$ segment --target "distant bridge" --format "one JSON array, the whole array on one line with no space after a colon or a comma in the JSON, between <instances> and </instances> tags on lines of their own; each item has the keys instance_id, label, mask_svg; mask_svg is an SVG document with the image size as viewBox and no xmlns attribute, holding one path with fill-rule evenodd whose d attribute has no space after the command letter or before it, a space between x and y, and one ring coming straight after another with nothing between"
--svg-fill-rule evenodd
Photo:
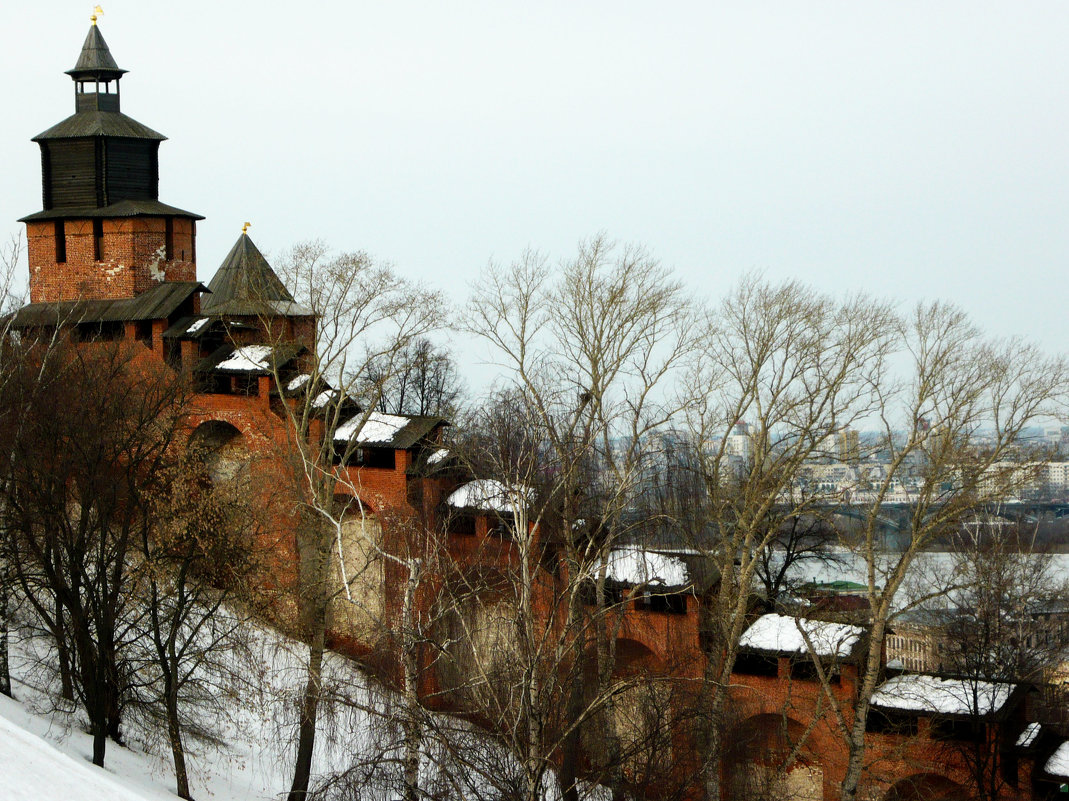
<instances>
[{"instance_id":1,"label":"distant bridge","mask_svg":"<svg viewBox=\"0 0 1069 801\"><path fill-rule=\"evenodd\" d=\"M975 509L979 521L991 525L1007 525L1034 524L1045 521L1049 522L1069 516L1069 503L1057 501L1024 501L1008 503L986 504ZM875 517L876 527L885 536L895 538L911 532L916 503L882 503ZM871 504L838 502L825 504L822 509L834 517L838 517L865 522L870 519L872 508Z\"/></svg>"}]
</instances>

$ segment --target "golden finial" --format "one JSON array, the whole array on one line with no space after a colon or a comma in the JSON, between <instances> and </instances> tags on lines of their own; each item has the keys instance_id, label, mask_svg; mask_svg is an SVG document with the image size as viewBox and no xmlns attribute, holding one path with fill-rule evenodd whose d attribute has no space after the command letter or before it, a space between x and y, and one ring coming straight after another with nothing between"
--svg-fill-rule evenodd
<instances>
[{"instance_id":1,"label":"golden finial","mask_svg":"<svg viewBox=\"0 0 1069 801\"><path fill-rule=\"evenodd\" d=\"M100 5L96 5L93 12L90 17L92 25L96 26L97 22L98 16L103 15L103 10Z\"/></svg>"},{"instance_id":2,"label":"golden finial","mask_svg":"<svg viewBox=\"0 0 1069 801\"><path fill-rule=\"evenodd\" d=\"M245 235L247 234L247 231L251 224L250 222L245 222L242 227L242 234Z\"/></svg>"}]
</instances>

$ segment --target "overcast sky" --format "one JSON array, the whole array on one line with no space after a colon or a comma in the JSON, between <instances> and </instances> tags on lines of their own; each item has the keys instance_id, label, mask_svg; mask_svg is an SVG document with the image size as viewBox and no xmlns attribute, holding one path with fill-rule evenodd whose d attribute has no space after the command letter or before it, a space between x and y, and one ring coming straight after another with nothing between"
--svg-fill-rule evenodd
<instances>
[{"instance_id":1,"label":"overcast sky","mask_svg":"<svg viewBox=\"0 0 1069 801\"><path fill-rule=\"evenodd\" d=\"M686 2L451 0L444 2L258 2L168 3L104 0L100 28L121 68L123 112L170 137L161 148L160 200L205 215L197 230L200 277L207 282L248 219L252 238L267 254L318 236L340 249L364 249L461 300L487 259L510 260L529 245L562 256L594 232L645 245L704 295L717 298L743 272L757 268L773 278L794 277L834 291L866 290L907 303L923 298L953 298L995 334L1020 334L1062 351L1069 327L1063 290L1069 253L1069 2ZM41 209L39 149L29 138L73 112L72 68L88 28L92 3L39 0L7 5L0 59L6 95L0 126L5 167L0 200L0 231L18 231L17 218Z\"/></svg>"}]
</instances>

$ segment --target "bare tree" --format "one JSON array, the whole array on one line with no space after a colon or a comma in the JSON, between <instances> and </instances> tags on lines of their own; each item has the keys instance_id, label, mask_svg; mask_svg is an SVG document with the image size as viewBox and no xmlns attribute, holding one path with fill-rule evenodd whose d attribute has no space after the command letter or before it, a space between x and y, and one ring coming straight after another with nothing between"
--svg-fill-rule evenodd
<instances>
[{"instance_id":1,"label":"bare tree","mask_svg":"<svg viewBox=\"0 0 1069 801\"><path fill-rule=\"evenodd\" d=\"M624 792L623 747L615 706L618 693L615 646L621 601L607 591L610 553L636 525L625 513L638 496L649 457L647 447L654 434L669 427L679 408L669 389L685 355L694 347L691 306L681 285L641 248L617 247L600 237L581 244L577 255L554 270L544 256L529 252L509 266L489 265L466 310L469 330L489 344L495 359L506 371L505 407L495 410L482 451L471 458L482 474L499 482L512 557L503 579L510 600L507 606L493 605L493 594L469 584L465 602L511 622L514 632L511 680L495 685L509 688L510 702L498 702L497 721L524 767L524 797L537 798L553 754L561 754L560 787L566 798L575 799L582 732L596 718L603 723L604 779L617 792ZM597 677L588 697L582 691L584 673Z\"/></svg>"},{"instance_id":2,"label":"bare tree","mask_svg":"<svg viewBox=\"0 0 1069 801\"><path fill-rule=\"evenodd\" d=\"M798 588L798 580L794 577L801 568L811 568L838 564L843 560L832 548L839 540L838 533L828 517L819 510L815 509L808 514L793 516L783 520L777 513L775 523L778 527L768 547L760 550L756 556L758 563L756 573L764 589L765 602L770 611L774 609L784 595Z\"/></svg>"},{"instance_id":3,"label":"bare tree","mask_svg":"<svg viewBox=\"0 0 1069 801\"><path fill-rule=\"evenodd\" d=\"M435 346L428 338L422 337L408 343L396 359L382 354L368 360L363 381L368 387L367 391L372 397L379 395L378 410L383 413L399 415L430 415L455 418L463 395L463 384L454 360L448 350Z\"/></svg>"},{"instance_id":4,"label":"bare tree","mask_svg":"<svg viewBox=\"0 0 1069 801\"><path fill-rule=\"evenodd\" d=\"M993 530L983 524L985 515L978 515L955 536L954 573L961 588L950 597L951 607L938 614L935 635L942 657L941 669L959 678L969 714L943 743L949 757L965 763L976 798L991 801L1000 798L1007 784L1004 756L1019 733L998 725L986 708L992 682L1008 689L1022 683L1047 690L1050 672L1064 661L1069 651L1069 583L1055 574L1049 556L1034 547L1034 525L999 526Z\"/></svg>"},{"instance_id":5,"label":"bare tree","mask_svg":"<svg viewBox=\"0 0 1069 801\"><path fill-rule=\"evenodd\" d=\"M899 381L887 374L877 384L879 405L875 417L883 434L881 446L889 456L884 477L867 496L857 498L863 520L854 547L866 567L866 594L870 627L856 699L848 713L824 683L829 706L848 750L848 766L842 786L843 799L856 799L865 764L865 732L872 696L881 678L882 645L890 622L901 612L926 600L924 593L911 598L898 597L919 554L934 543L953 534L978 511L1016 494L1029 477L1024 470L998 468L1012 456L1027 464L1033 460L1021 437L1028 426L1058 413L1066 376L1065 361L1045 356L1034 347L1017 341L992 341L984 338L959 309L935 302L919 306L895 328L899 351L909 358L910 368ZM912 464L908 539L896 551L886 548L881 532L881 512L897 483ZM946 586L932 591L945 594Z\"/></svg>"},{"instance_id":6,"label":"bare tree","mask_svg":"<svg viewBox=\"0 0 1069 801\"><path fill-rule=\"evenodd\" d=\"M730 678L750 607L755 582L785 523L817 513L819 499L795 492L805 462L823 453L825 438L879 408L879 388L895 332L895 318L889 306L863 297L837 301L793 282L773 286L753 276L744 278L727 298L706 317L702 345L685 388L691 439L700 445L695 454L700 486L689 516L689 539L718 576L717 585L702 607L706 662L703 686L706 735L702 744L705 789L709 798L719 798Z\"/></svg>"},{"instance_id":7,"label":"bare tree","mask_svg":"<svg viewBox=\"0 0 1069 801\"><path fill-rule=\"evenodd\" d=\"M390 554L375 537L363 537L374 523L364 505L357 459L361 452L360 434L379 403L383 387L401 367L407 346L443 324L446 315L441 295L406 281L387 266L376 264L364 253L333 254L320 242L293 247L279 266L284 282L315 317L315 335L303 360L304 371L278 408L292 436L280 445L279 456L296 510L299 634L309 645L307 677L300 709L297 751L290 801L302 801L308 793L329 613L334 601L341 599L374 617L382 613L352 589L352 584L387 559L402 560L409 576L418 575L418 556ZM273 377L278 387L288 387L294 378L282 372L283 364L272 363ZM346 547L348 521L355 520L361 531L361 542ZM264 329L275 332L281 345L283 331L264 316ZM369 364L375 364L379 380L370 384L365 380Z\"/></svg>"},{"instance_id":8,"label":"bare tree","mask_svg":"<svg viewBox=\"0 0 1069 801\"><path fill-rule=\"evenodd\" d=\"M11 374L12 343L10 337L8 314L21 303L22 299L14 284L17 267L20 261L23 248L22 237L18 235L11 238L5 247L0 248L0 321L0 352L0 382L6 381ZM9 639L11 594L13 582L0 540L0 693L12 696L9 660ZM0 414L6 417L16 414L15 410L3 409Z\"/></svg>"},{"instance_id":9,"label":"bare tree","mask_svg":"<svg viewBox=\"0 0 1069 801\"><path fill-rule=\"evenodd\" d=\"M172 449L181 428L187 394L184 380L120 342L65 345L58 350L28 341L15 360L19 373L4 386L3 408L22 410L23 418L4 430L2 452L5 480L2 504L7 558L22 595L69 656L76 694L86 713L94 740L94 764L103 765L107 737L118 740L126 694L132 678L125 656L140 612L132 598L131 556L142 534L153 528L152 498L161 488Z\"/></svg>"},{"instance_id":10,"label":"bare tree","mask_svg":"<svg viewBox=\"0 0 1069 801\"><path fill-rule=\"evenodd\" d=\"M207 443L196 441L166 467L167 473L152 501L153 526L142 528L132 559L132 581L145 614L139 614L136 648L146 663L144 678L135 689L139 710L164 724L175 770L177 796L191 798L184 735L189 730L197 738L210 739L218 728L205 721L225 719L226 714L217 689L240 669L246 629L252 615L263 612L260 594L251 588L252 579L265 571L256 544L264 530L265 511L255 506L247 477L242 472L225 480L213 480L206 465L213 455L206 451Z\"/></svg>"}]
</instances>

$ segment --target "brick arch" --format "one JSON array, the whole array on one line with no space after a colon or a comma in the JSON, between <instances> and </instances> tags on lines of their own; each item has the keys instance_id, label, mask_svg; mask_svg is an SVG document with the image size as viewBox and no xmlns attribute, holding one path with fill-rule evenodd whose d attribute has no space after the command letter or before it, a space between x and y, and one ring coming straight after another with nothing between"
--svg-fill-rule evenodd
<instances>
[{"instance_id":1,"label":"brick arch","mask_svg":"<svg viewBox=\"0 0 1069 801\"><path fill-rule=\"evenodd\" d=\"M964 801L972 796L960 785L947 777L933 773L920 773L901 779L892 786L884 797L884 801Z\"/></svg>"},{"instance_id":2,"label":"brick arch","mask_svg":"<svg viewBox=\"0 0 1069 801\"><path fill-rule=\"evenodd\" d=\"M766 801L818 801L823 798L823 765L810 740L805 740L808 728L795 718L775 713L760 713L741 720L729 730L726 739L728 745L726 782L729 798ZM793 761L783 770L798 743L802 743Z\"/></svg>"},{"instance_id":3,"label":"brick arch","mask_svg":"<svg viewBox=\"0 0 1069 801\"><path fill-rule=\"evenodd\" d=\"M185 446L203 466L205 476L212 484L222 481L228 481L246 477L250 459L247 436L236 426L228 420L209 419L201 422L191 431Z\"/></svg>"},{"instance_id":4,"label":"brick arch","mask_svg":"<svg viewBox=\"0 0 1069 801\"><path fill-rule=\"evenodd\" d=\"M599 702L598 656L596 647L591 644L583 653L584 700L594 712L581 729L582 746L592 768L600 769L611 763L605 733L611 732L618 747L624 779L635 792L636 797L656 797L667 786L672 785L675 746L672 725L678 713L678 701L663 658L654 647L635 637L618 637L615 642L615 658L611 679L611 705Z\"/></svg>"},{"instance_id":5,"label":"brick arch","mask_svg":"<svg viewBox=\"0 0 1069 801\"><path fill-rule=\"evenodd\" d=\"M615 655L614 675L618 677L632 676L641 673L660 675L665 673L665 660L655 647L634 638L621 637L616 640Z\"/></svg>"},{"instance_id":6,"label":"brick arch","mask_svg":"<svg viewBox=\"0 0 1069 801\"><path fill-rule=\"evenodd\" d=\"M229 412L224 410L202 410L202 412L192 416L195 423L190 432L190 437L205 426L217 425L228 426L238 431L246 440L251 442L255 437L263 435L262 426L250 419L246 414Z\"/></svg>"},{"instance_id":7,"label":"brick arch","mask_svg":"<svg viewBox=\"0 0 1069 801\"><path fill-rule=\"evenodd\" d=\"M349 492L335 492L333 499L335 514L342 514L345 518L356 516L377 517L376 507L362 496Z\"/></svg>"}]
</instances>

